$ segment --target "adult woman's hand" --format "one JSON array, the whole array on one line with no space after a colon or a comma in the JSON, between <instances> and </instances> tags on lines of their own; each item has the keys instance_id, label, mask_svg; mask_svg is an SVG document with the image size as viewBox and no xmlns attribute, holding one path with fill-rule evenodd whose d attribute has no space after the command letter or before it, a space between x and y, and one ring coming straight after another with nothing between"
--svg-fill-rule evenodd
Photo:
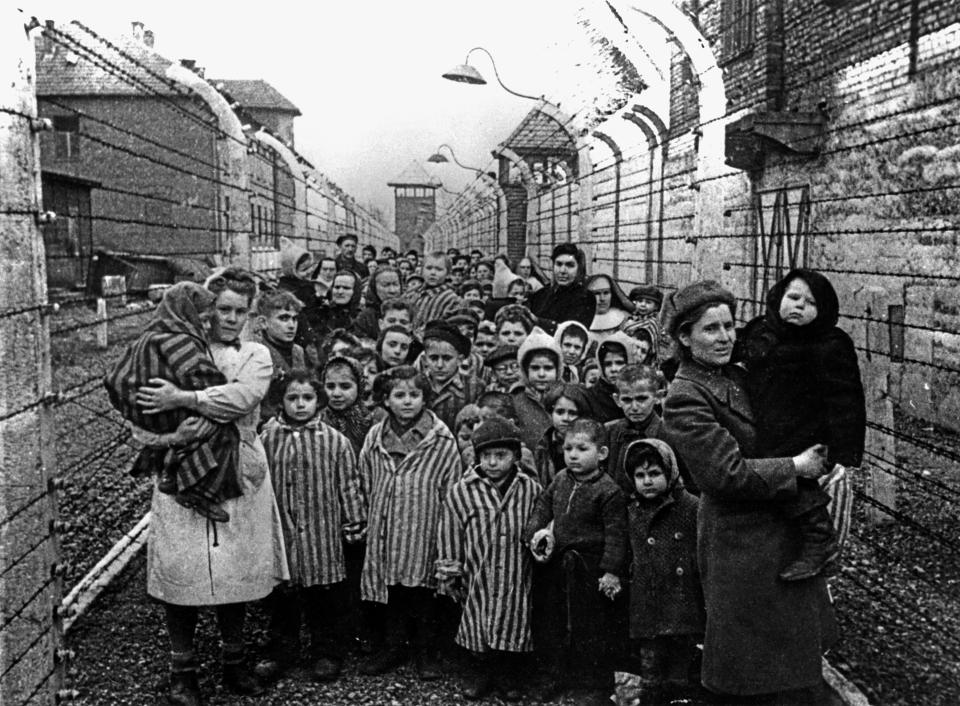
<instances>
[{"instance_id":1,"label":"adult woman's hand","mask_svg":"<svg viewBox=\"0 0 960 706\"><path fill-rule=\"evenodd\" d=\"M191 391L184 391L169 381L159 378L151 378L146 386L139 387L136 397L136 403L148 414L155 414L179 408L192 408L196 402L196 394Z\"/></svg>"},{"instance_id":2,"label":"adult woman's hand","mask_svg":"<svg viewBox=\"0 0 960 706\"><path fill-rule=\"evenodd\" d=\"M798 476L812 479L816 479L824 475L828 472L827 457L827 447L822 444L817 444L807 449L797 456L792 459Z\"/></svg>"}]
</instances>

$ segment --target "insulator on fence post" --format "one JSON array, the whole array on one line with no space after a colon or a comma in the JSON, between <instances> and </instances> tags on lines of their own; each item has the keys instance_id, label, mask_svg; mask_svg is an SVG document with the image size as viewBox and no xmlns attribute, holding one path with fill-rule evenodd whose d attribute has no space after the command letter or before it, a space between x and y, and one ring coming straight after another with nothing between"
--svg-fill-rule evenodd
<instances>
[{"instance_id":1,"label":"insulator on fence post","mask_svg":"<svg viewBox=\"0 0 960 706\"><path fill-rule=\"evenodd\" d=\"M72 529L72 525L70 522L55 520L50 521L50 529L51 533L62 534Z\"/></svg>"},{"instance_id":2,"label":"insulator on fence post","mask_svg":"<svg viewBox=\"0 0 960 706\"><path fill-rule=\"evenodd\" d=\"M50 224L56 221L57 217L56 213L52 211L44 211L40 212L37 212L36 221L38 225L43 225Z\"/></svg>"},{"instance_id":3,"label":"insulator on fence post","mask_svg":"<svg viewBox=\"0 0 960 706\"><path fill-rule=\"evenodd\" d=\"M52 478L48 480L48 492L52 493L65 487L66 483L63 478Z\"/></svg>"},{"instance_id":4,"label":"insulator on fence post","mask_svg":"<svg viewBox=\"0 0 960 706\"><path fill-rule=\"evenodd\" d=\"M61 663L73 660L76 658L76 654L74 650L64 648L60 648L55 651L55 659Z\"/></svg>"},{"instance_id":5,"label":"insulator on fence post","mask_svg":"<svg viewBox=\"0 0 960 706\"><path fill-rule=\"evenodd\" d=\"M44 132L53 131L54 128L52 119L47 118L35 118L30 120L31 129L35 132Z\"/></svg>"},{"instance_id":6,"label":"insulator on fence post","mask_svg":"<svg viewBox=\"0 0 960 706\"><path fill-rule=\"evenodd\" d=\"M76 700L80 696L80 692L75 689L61 689L56 692L56 703L63 703Z\"/></svg>"},{"instance_id":7,"label":"insulator on fence post","mask_svg":"<svg viewBox=\"0 0 960 706\"><path fill-rule=\"evenodd\" d=\"M75 616L77 614L77 610L76 606L72 605L65 606L58 603L54 609L54 614L57 619L62 619Z\"/></svg>"},{"instance_id":8,"label":"insulator on fence post","mask_svg":"<svg viewBox=\"0 0 960 706\"><path fill-rule=\"evenodd\" d=\"M51 577L61 577L65 574L69 567L68 563L63 562L59 562L51 565Z\"/></svg>"}]
</instances>

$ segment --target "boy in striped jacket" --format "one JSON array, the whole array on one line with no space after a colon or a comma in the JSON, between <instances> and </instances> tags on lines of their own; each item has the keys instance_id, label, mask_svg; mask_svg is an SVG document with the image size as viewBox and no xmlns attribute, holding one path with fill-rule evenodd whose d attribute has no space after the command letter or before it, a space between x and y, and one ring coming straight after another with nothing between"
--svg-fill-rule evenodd
<instances>
[{"instance_id":1,"label":"boy in striped jacket","mask_svg":"<svg viewBox=\"0 0 960 706\"><path fill-rule=\"evenodd\" d=\"M282 411L267 422L261 434L271 472L291 576L289 583L278 587L271 596L270 642L267 656L255 668L257 675L268 680L280 677L299 656L301 609L305 615L310 635L314 678L325 682L339 677L347 645L346 631L350 605L342 543L362 541L366 523L366 506L353 448L346 437L317 417L321 385L308 370L294 369L283 382Z\"/></svg>"},{"instance_id":2,"label":"boy in striped jacket","mask_svg":"<svg viewBox=\"0 0 960 706\"><path fill-rule=\"evenodd\" d=\"M519 700L519 670L523 654L531 651L531 602L532 558L522 541L522 534L541 489L537 481L519 469L521 443L519 429L504 417L494 416L481 424L473 433L472 442L479 463L452 487L446 498L439 530L436 569L440 593L451 597L464 606L455 642L477 656L476 671L464 685L463 694L468 699L478 699L488 694L497 678L504 698L509 701Z\"/></svg>"}]
</instances>

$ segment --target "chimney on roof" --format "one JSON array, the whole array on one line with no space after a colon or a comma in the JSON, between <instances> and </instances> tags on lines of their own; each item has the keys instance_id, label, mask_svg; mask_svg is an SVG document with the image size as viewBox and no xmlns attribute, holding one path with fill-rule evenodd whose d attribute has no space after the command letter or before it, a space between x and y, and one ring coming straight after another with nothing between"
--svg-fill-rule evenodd
<instances>
[{"instance_id":1,"label":"chimney on roof","mask_svg":"<svg viewBox=\"0 0 960 706\"><path fill-rule=\"evenodd\" d=\"M148 47L153 48L155 43L155 36L153 30L145 29L143 35L143 43Z\"/></svg>"},{"instance_id":2,"label":"chimney on roof","mask_svg":"<svg viewBox=\"0 0 960 706\"><path fill-rule=\"evenodd\" d=\"M131 21L132 33L132 37L138 41L142 42L144 38L144 23L140 21Z\"/></svg>"}]
</instances>

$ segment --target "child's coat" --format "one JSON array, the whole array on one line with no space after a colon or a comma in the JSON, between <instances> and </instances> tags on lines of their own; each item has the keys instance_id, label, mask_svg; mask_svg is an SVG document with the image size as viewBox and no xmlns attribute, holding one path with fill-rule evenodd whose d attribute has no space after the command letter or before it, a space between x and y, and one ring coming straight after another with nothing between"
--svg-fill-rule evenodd
<instances>
[{"instance_id":1,"label":"child's coat","mask_svg":"<svg viewBox=\"0 0 960 706\"><path fill-rule=\"evenodd\" d=\"M654 449L662 460L668 480L668 490L654 501L646 501L634 490L627 505L627 512L630 547L630 638L635 639L653 638L668 635L702 635L705 624L703 597L697 564L697 499L684 489L675 456L667 443L655 439L642 439L630 443L625 453L644 445ZM622 474L633 485L632 470L624 469Z\"/></svg>"},{"instance_id":2,"label":"child's coat","mask_svg":"<svg viewBox=\"0 0 960 706\"><path fill-rule=\"evenodd\" d=\"M460 576L467 591L456 641L464 648L478 652L493 650L519 652L531 650L531 607L532 557L521 541L521 535L541 489L538 482L519 470L502 498L495 484L474 468L452 487L446 499L438 537L437 578Z\"/></svg>"},{"instance_id":3,"label":"child's coat","mask_svg":"<svg viewBox=\"0 0 960 706\"><path fill-rule=\"evenodd\" d=\"M360 470L370 507L368 524L367 547L361 579L361 595L364 600L387 603L388 585L435 588L434 566L437 554L436 538L443 501L449 489L462 475L456 439L443 422L429 410L424 410L423 416L416 426L424 431L424 436L401 462L396 463L383 442L384 430L390 423L389 417L375 425L368 434L360 454Z\"/></svg>"},{"instance_id":4,"label":"child's coat","mask_svg":"<svg viewBox=\"0 0 960 706\"><path fill-rule=\"evenodd\" d=\"M268 421L260 435L263 442L272 476L283 532L292 583L303 586L326 585L340 582L346 577L342 544L344 536L359 540L366 523L367 508L361 485L361 479L350 442L344 435L315 418L303 426L293 426L276 416Z\"/></svg>"}]
</instances>

